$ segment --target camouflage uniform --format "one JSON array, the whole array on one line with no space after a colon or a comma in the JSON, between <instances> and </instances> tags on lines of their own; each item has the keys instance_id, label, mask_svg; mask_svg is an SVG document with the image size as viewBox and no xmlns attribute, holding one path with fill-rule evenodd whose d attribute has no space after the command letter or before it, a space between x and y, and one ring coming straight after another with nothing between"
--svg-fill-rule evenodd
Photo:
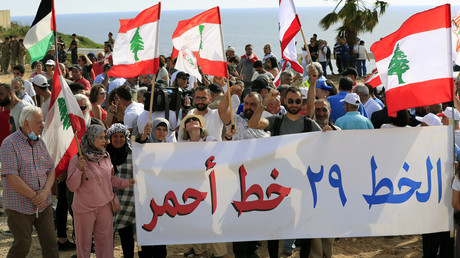
<instances>
[{"instance_id":1,"label":"camouflage uniform","mask_svg":"<svg viewBox=\"0 0 460 258\"><path fill-rule=\"evenodd\" d=\"M10 59L10 45L9 40L4 42L3 42L1 46L1 50L2 54L1 61L2 68L1 71L7 73Z\"/></svg>"},{"instance_id":2,"label":"camouflage uniform","mask_svg":"<svg viewBox=\"0 0 460 258\"><path fill-rule=\"evenodd\" d=\"M13 70L13 67L17 65L18 63L19 44L19 42L17 38L13 38L15 39L10 40L10 44L11 60L11 70Z\"/></svg>"},{"instance_id":3,"label":"camouflage uniform","mask_svg":"<svg viewBox=\"0 0 460 258\"><path fill-rule=\"evenodd\" d=\"M27 50L23 44L24 43L19 43L18 60L18 61L20 65L24 66L24 58L27 52Z\"/></svg>"},{"instance_id":4,"label":"camouflage uniform","mask_svg":"<svg viewBox=\"0 0 460 258\"><path fill-rule=\"evenodd\" d=\"M71 41L70 46L71 54L72 64L78 64L78 52L79 40L76 38Z\"/></svg>"}]
</instances>

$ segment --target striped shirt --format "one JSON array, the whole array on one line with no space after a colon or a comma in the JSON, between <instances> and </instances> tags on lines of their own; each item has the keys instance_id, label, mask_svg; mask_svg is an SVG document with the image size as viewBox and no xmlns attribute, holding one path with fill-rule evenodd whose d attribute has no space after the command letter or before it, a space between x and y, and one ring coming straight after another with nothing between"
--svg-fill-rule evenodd
<instances>
[{"instance_id":1,"label":"striped shirt","mask_svg":"<svg viewBox=\"0 0 460 258\"><path fill-rule=\"evenodd\" d=\"M44 142L40 139L36 141L30 141L28 137L23 134L21 130L18 130L6 138L3 142L0 148L1 165L1 179L3 187L3 208L13 210L23 214L31 215L35 213L37 208L32 202L32 200L17 192L6 180L6 175L12 174L20 177L32 190L37 191L44 188L47 178L48 173L54 171L54 164L47 150ZM49 194L46 202L47 206L51 203L51 194Z\"/></svg>"}]
</instances>

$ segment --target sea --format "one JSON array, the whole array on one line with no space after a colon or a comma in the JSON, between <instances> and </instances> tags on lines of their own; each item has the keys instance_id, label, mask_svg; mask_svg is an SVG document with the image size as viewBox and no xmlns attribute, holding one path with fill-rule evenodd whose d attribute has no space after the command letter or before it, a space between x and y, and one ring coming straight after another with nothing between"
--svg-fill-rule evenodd
<instances>
[{"instance_id":1,"label":"sea","mask_svg":"<svg viewBox=\"0 0 460 258\"><path fill-rule=\"evenodd\" d=\"M266 44L270 44L276 57L281 57L281 52L278 29L278 8L252 8L250 9L221 9L221 14L225 49L229 46L235 47L237 55L243 55L245 44L253 44L254 53L260 58L264 56L262 47ZM108 39L108 33L113 32L115 39L120 25L118 19L125 19L134 18L139 12L116 12L109 13L56 14L57 31L67 34L75 34L87 37L96 42L101 44ZM435 6L389 6L385 14L380 17L378 23L372 32L361 33L357 36L364 41L368 50L373 43L397 30L405 20L415 13L430 9ZM324 31L319 25L320 20L327 14L333 11L334 7L302 7L297 10L307 42L313 34L317 34L319 39L325 39L332 50L339 24ZM170 56L172 49L172 35L179 21L191 18L205 10L166 10L161 12L159 43L160 54ZM11 20L21 25L30 26L35 16L12 16ZM300 49L304 43L300 32L296 35L297 47L297 54L301 53ZM368 73L375 68L375 61L367 62ZM452 5L452 15L460 11L460 5Z\"/></svg>"}]
</instances>

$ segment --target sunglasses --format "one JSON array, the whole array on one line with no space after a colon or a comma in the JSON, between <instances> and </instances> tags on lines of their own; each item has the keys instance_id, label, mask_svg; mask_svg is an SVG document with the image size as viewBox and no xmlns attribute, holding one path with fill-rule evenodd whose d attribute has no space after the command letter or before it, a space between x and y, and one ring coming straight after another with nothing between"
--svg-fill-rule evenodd
<instances>
[{"instance_id":1,"label":"sunglasses","mask_svg":"<svg viewBox=\"0 0 460 258\"><path fill-rule=\"evenodd\" d=\"M188 119L185 121L185 124L189 123L191 121L198 121L200 120L196 117L192 117Z\"/></svg>"},{"instance_id":2,"label":"sunglasses","mask_svg":"<svg viewBox=\"0 0 460 258\"><path fill-rule=\"evenodd\" d=\"M295 99L290 98L287 100L288 104L294 104L295 101L295 104L301 104L302 102L303 101L299 98L294 100Z\"/></svg>"},{"instance_id":3,"label":"sunglasses","mask_svg":"<svg viewBox=\"0 0 460 258\"><path fill-rule=\"evenodd\" d=\"M106 93L107 92L103 91L98 94L100 95L105 95Z\"/></svg>"},{"instance_id":4,"label":"sunglasses","mask_svg":"<svg viewBox=\"0 0 460 258\"><path fill-rule=\"evenodd\" d=\"M195 100L199 100L204 102L205 101L207 100L207 97L199 97L195 96L195 98L194 96Z\"/></svg>"},{"instance_id":5,"label":"sunglasses","mask_svg":"<svg viewBox=\"0 0 460 258\"><path fill-rule=\"evenodd\" d=\"M87 106L80 106L80 109L83 111L87 109Z\"/></svg>"}]
</instances>

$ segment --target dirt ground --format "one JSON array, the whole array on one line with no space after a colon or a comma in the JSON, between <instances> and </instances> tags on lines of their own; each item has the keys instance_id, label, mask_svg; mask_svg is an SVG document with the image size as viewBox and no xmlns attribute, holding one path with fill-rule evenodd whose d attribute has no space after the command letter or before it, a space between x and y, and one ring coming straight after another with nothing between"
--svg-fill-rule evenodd
<instances>
[{"instance_id":1,"label":"dirt ground","mask_svg":"<svg viewBox=\"0 0 460 258\"><path fill-rule=\"evenodd\" d=\"M408 236L378 237L348 238L339 238L334 241L333 252L333 257L343 258L344 257L422 257L422 239L420 235L412 235ZM7 233L8 229L6 214L0 217L0 257L5 257L13 240L12 235ZM168 257L183 257L184 252L186 252L190 249L190 245L170 245L168 248ZM41 257L41 251L37 236L34 232L33 239L33 243L28 257ZM123 257L120 242L117 234L115 237L114 252L114 257ZM259 257L268 257L267 244L264 240L258 251ZM12 73L8 74L0 74L0 82L9 83L13 77ZM61 257L70 257L75 251L60 252ZM30 67L27 67L24 78L28 79L31 73ZM291 257L299 257L299 249L297 249ZM72 227L70 223L70 215L69 217L69 231L68 235L71 236L71 231ZM231 243L228 243L228 251L232 251ZM338 77L331 78L336 84L338 81ZM234 257L232 253L228 257ZM280 254L283 252L280 249Z\"/></svg>"}]
</instances>

